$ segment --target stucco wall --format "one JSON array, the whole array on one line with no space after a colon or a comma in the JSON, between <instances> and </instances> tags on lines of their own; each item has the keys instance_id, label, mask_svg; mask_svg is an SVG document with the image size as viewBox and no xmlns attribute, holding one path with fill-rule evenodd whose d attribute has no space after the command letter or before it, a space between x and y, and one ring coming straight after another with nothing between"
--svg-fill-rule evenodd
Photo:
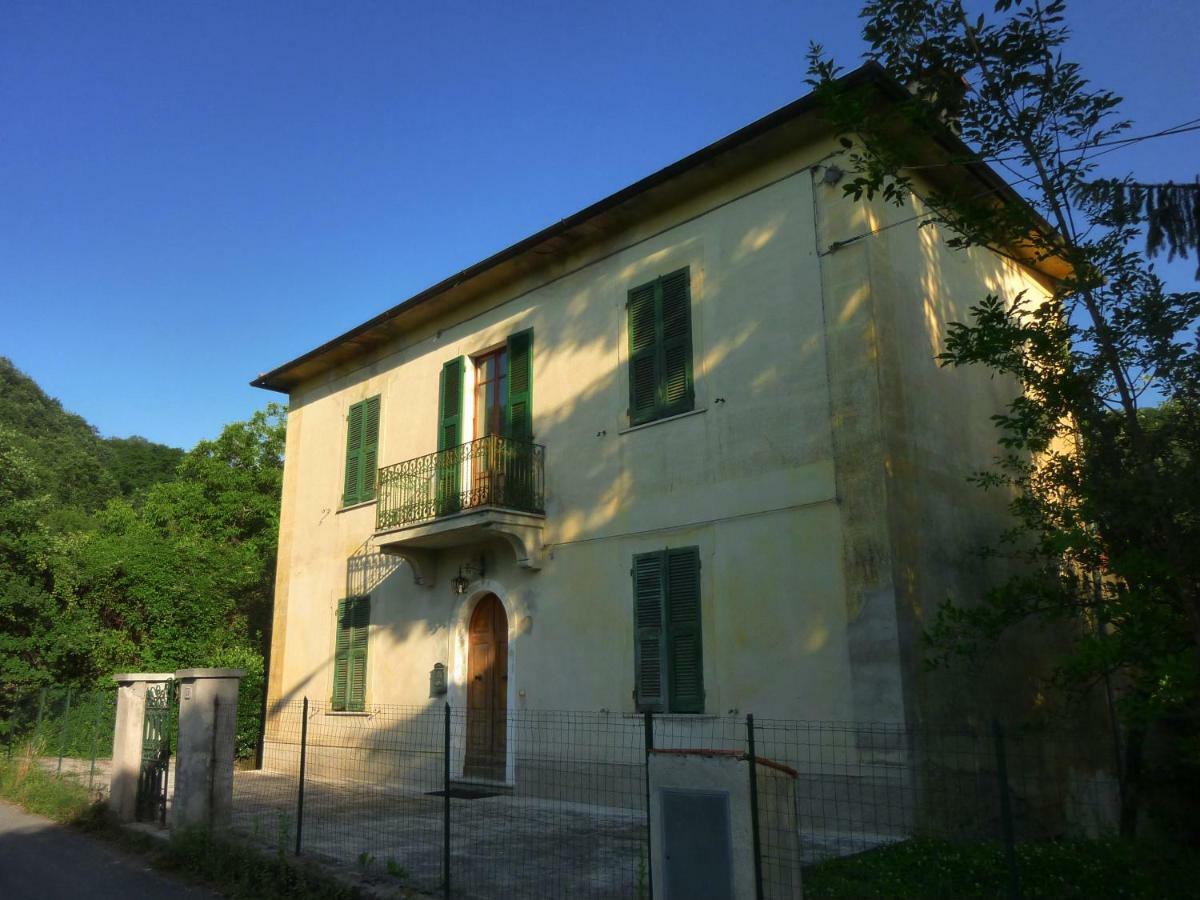
<instances>
[{"instance_id":1,"label":"stucco wall","mask_svg":"<svg viewBox=\"0 0 1200 900\"><path fill-rule=\"evenodd\" d=\"M916 698L913 637L934 598L965 583L957 552L977 530L996 527L998 513L964 484L965 473L991 457L995 438L989 419L1005 389L973 374L938 370L933 362L949 318L961 318L983 284L1027 278L994 254L956 256L910 225L827 254L830 244L904 214L843 200L840 189L815 182L811 166L837 149L824 143L796 149L667 210L631 223L624 234L565 254L514 284L294 392L289 420L269 704L329 696L336 604L346 594L371 593L367 705L429 703L428 672L436 661L448 665L451 704L464 701L467 616L475 599L492 590L504 601L510 628L509 708L634 711L631 556L669 546L700 546L706 712L814 719L904 721ZM517 569L507 546L494 544L441 552L432 588L416 586L406 566L371 550L375 505L339 510L347 409L356 401L381 394L381 467L435 450L438 379L443 362L502 344L509 333L534 328L534 433L546 449L546 560L540 572ZM629 431L625 312L627 289L686 265L691 269L696 412ZM462 564L482 554L487 573L461 598L448 585Z\"/></svg>"},{"instance_id":2,"label":"stucco wall","mask_svg":"<svg viewBox=\"0 0 1200 900\"><path fill-rule=\"evenodd\" d=\"M709 711L752 705L782 715L840 718L850 715L838 546L811 179L801 155L736 183L632 234L626 248L595 247L596 259L495 307L466 313L466 321L420 336L369 366L296 392L290 416L278 620L271 700L328 695L337 599L366 587L372 598L368 703L412 703L428 699L428 671L436 660L449 665L452 702L465 679L465 619L474 596L458 597L448 587L461 562L478 558L479 547L441 554L433 588L415 587L405 567L370 552L375 506L338 510L346 409L374 393L382 395L381 466L435 450L438 377L443 362L500 344L513 331L534 327L534 439L546 445L546 565L536 574L515 569L504 546L486 547L487 586L505 601L512 629L510 671L514 707L634 710L630 572L632 554L668 546L699 545L702 555L705 686ZM628 288L685 265L691 267L696 414L627 432L625 301ZM791 659L787 674L769 662Z\"/></svg>"},{"instance_id":3,"label":"stucco wall","mask_svg":"<svg viewBox=\"0 0 1200 900\"><path fill-rule=\"evenodd\" d=\"M831 340L832 388L848 428L835 429L839 490L847 520L847 580L860 597L852 599L852 654L858 691L880 692L871 670L885 672L898 664L903 674L903 698L910 724L951 721L982 713L1018 717L1035 701L1034 681L1045 658L1034 641L1005 645L984 668L930 674L922 664L928 651L919 638L945 600L971 604L1010 572L1003 561L983 562L977 551L996 544L1001 531L1012 523L1006 509L1011 495L1001 490L986 492L969 480L973 474L995 467L998 433L991 419L1018 393L1016 382L982 367L950 368L939 363L951 322L969 322L970 308L992 293L1010 301L1022 290L1035 299L1048 296L1047 283L1029 269L986 248L956 249L947 246L945 230L930 224L921 196L931 189L917 176L917 195L901 206L884 203L822 203L825 244L870 230L872 236L824 256L828 302L839 309L852 342ZM881 479L861 478L865 467L883 474ZM859 421L862 411L873 407L878 418ZM871 632L868 641L855 642L856 630ZM878 639L889 632L899 637L893 645Z\"/></svg>"}]
</instances>

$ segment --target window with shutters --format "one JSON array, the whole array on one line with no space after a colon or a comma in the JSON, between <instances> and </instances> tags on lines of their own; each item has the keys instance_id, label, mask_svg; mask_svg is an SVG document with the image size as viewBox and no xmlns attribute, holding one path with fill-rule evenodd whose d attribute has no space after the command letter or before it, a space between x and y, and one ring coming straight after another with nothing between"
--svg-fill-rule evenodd
<instances>
[{"instance_id":1,"label":"window with shutters","mask_svg":"<svg viewBox=\"0 0 1200 900\"><path fill-rule=\"evenodd\" d=\"M346 455L342 504L346 506L374 499L378 461L378 444L380 421L380 397L376 396L350 406L347 417L347 432Z\"/></svg>"},{"instance_id":2,"label":"window with shutters","mask_svg":"<svg viewBox=\"0 0 1200 900\"><path fill-rule=\"evenodd\" d=\"M693 410L694 405L691 323L690 281L689 268L685 268L629 290L627 303L629 350L629 419L632 426Z\"/></svg>"},{"instance_id":3,"label":"window with shutters","mask_svg":"<svg viewBox=\"0 0 1200 900\"><path fill-rule=\"evenodd\" d=\"M704 707L699 548L689 547L669 549L634 556L632 573L633 581L635 632L635 692L638 710L677 713L703 713Z\"/></svg>"},{"instance_id":4,"label":"window with shutters","mask_svg":"<svg viewBox=\"0 0 1200 900\"><path fill-rule=\"evenodd\" d=\"M340 600L337 611L332 696L331 704L334 711L361 712L365 707L366 672L370 611L369 595Z\"/></svg>"}]
</instances>

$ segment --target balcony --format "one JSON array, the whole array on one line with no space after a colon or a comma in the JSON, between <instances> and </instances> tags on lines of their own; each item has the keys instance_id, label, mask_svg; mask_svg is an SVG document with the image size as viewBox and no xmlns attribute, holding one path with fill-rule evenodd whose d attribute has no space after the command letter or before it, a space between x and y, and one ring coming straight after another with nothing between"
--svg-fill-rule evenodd
<instances>
[{"instance_id":1,"label":"balcony","mask_svg":"<svg viewBox=\"0 0 1200 900\"><path fill-rule=\"evenodd\" d=\"M519 566L540 569L541 535L544 518L544 446L491 434L471 442L382 468L378 472L375 541L380 550L405 557L413 567L415 580L421 584L432 584L432 555L436 550L501 538L513 547Z\"/></svg>"}]
</instances>

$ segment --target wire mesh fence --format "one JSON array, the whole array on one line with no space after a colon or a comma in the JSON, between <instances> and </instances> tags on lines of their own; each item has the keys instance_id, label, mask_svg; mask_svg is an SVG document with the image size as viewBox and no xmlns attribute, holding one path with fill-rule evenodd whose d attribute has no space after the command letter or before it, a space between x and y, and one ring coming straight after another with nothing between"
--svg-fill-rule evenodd
<instances>
[{"instance_id":1,"label":"wire mesh fence","mask_svg":"<svg viewBox=\"0 0 1200 900\"><path fill-rule=\"evenodd\" d=\"M116 690L95 689L91 690L62 686L45 688L23 693L0 700L0 750L8 760L19 754L25 756L56 776L74 779L97 795L108 794L116 704Z\"/></svg>"},{"instance_id":2,"label":"wire mesh fence","mask_svg":"<svg viewBox=\"0 0 1200 900\"><path fill-rule=\"evenodd\" d=\"M603 712L510 712L497 718L443 706L377 706L361 714L336 713L327 704L303 701L281 706L268 718L262 771L240 771L235 781L235 828L262 844L360 871L364 876L450 897L651 897L654 880L650 818L652 755L717 758L745 775L746 791L730 802L748 804L744 815L756 897L799 897L801 880L821 875L822 867L931 841L996 845L989 877L1009 887L1020 881L1013 848L1020 843L1066 837L1091 838L1115 833L1120 792L1101 738L1040 733L1006 734L991 727L942 729L719 716L638 715ZM925 876L936 894L939 874L934 866Z\"/></svg>"}]
</instances>

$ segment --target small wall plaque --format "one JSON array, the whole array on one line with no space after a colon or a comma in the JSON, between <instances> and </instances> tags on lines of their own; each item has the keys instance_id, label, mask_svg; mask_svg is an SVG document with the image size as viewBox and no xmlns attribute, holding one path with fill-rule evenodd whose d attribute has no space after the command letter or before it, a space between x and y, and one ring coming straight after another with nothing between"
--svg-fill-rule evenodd
<instances>
[{"instance_id":1,"label":"small wall plaque","mask_svg":"<svg viewBox=\"0 0 1200 900\"><path fill-rule=\"evenodd\" d=\"M438 696L446 694L447 690L446 669L445 664L439 663L435 663L430 673L430 696Z\"/></svg>"}]
</instances>

